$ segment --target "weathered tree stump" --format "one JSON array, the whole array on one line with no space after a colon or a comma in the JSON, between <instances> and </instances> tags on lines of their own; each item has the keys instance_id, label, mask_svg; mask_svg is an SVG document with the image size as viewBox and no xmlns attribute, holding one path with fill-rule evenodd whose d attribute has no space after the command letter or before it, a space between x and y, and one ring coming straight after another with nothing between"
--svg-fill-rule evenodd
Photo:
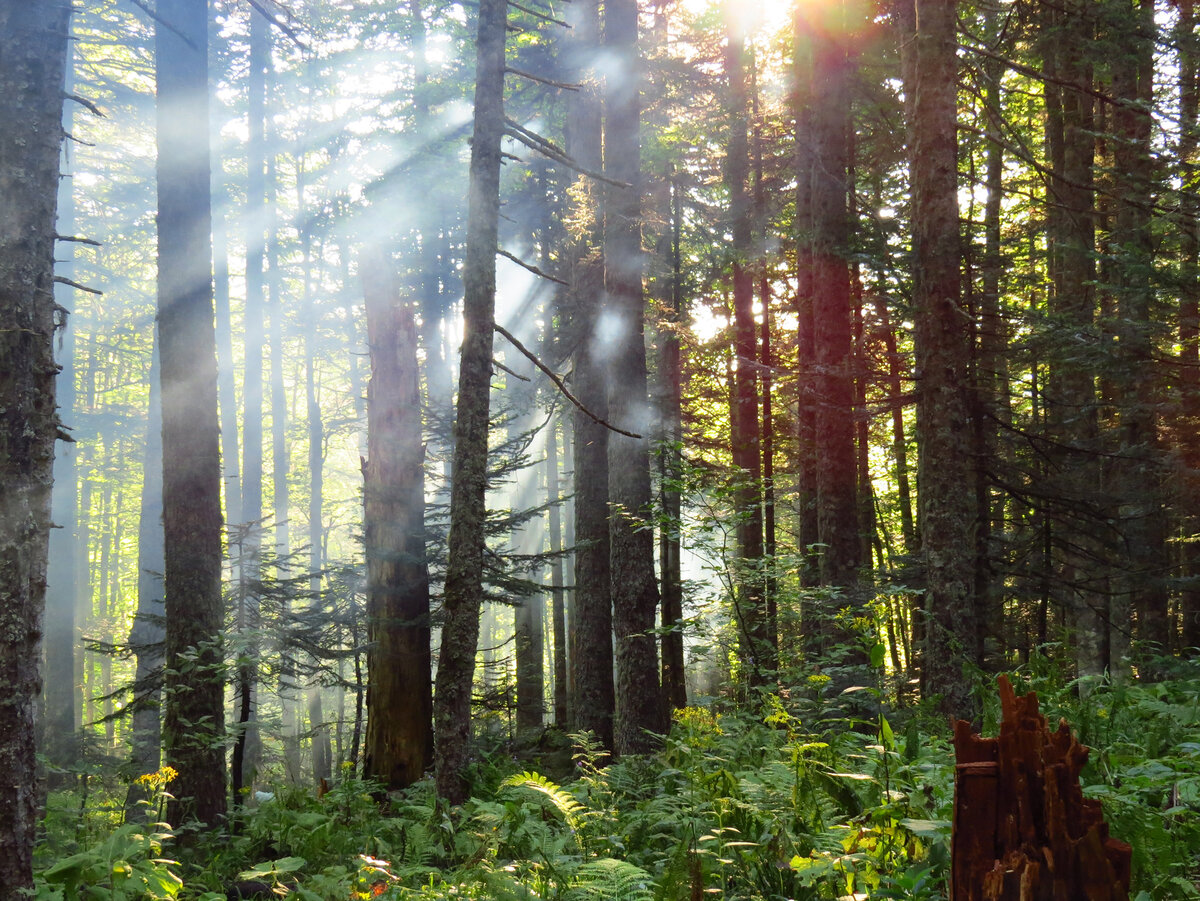
<instances>
[{"instance_id":1,"label":"weathered tree stump","mask_svg":"<svg viewBox=\"0 0 1200 901\"><path fill-rule=\"evenodd\" d=\"M1078 777L1090 750L1078 743L1064 720L1053 734L1039 708L1036 692L1017 699L1007 676L998 677L1003 712L999 738L986 739L972 733L969 723L958 721L955 726L956 785L952 843L951 901L1127 901L1130 878L1131 846L1109 836L1099 801L1083 798Z\"/></svg>"}]
</instances>

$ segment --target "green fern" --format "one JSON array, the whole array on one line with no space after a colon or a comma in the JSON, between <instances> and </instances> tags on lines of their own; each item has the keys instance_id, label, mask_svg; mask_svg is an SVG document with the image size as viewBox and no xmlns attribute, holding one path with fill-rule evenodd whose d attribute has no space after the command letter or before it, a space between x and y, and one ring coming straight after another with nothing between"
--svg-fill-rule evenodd
<instances>
[{"instance_id":1,"label":"green fern","mask_svg":"<svg viewBox=\"0 0 1200 901\"><path fill-rule=\"evenodd\" d=\"M506 788L523 788L537 793L549 800L562 817L568 827L577 833L583 827L582 816L586 809L576 798L546 777L534 772L526 772L508 777L501 785Z\"/></svg>"},{"instance_id":2,"label":"green fern","mask_svg":"<svg viewBox=\"0 0 1200 901\"><path fill-rule=\"evenodd\" d=\"M645 870L628 862L611 858L600 858L580 865L564 898L570 901L654 901L653 879Z\"/></svg>"}]
</instances>

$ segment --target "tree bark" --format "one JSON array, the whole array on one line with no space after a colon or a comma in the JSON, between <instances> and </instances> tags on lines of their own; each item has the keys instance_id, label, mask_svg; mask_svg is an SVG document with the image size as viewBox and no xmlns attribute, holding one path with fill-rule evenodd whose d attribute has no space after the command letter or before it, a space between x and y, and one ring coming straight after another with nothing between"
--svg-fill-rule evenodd
<instances>
[{"instance_id":1,"label":"tree bark","mask_svg":"<svg viewBox=\"0 0 1200 901\"><path fill-rule=\"evenodd\" d=\"M423 445L414 312L402 304L382 252L363 255L362 268L371 368L368 390L368 457L364 462L368 653L367 730L364 761L364 775L380 780L388 790L402 789L421 778L433 757L429 579L425 553Z\"/></svg>"},{"instance_id":2,"label":"tree bark","mask_svg":"<svg viewBox=\"0 0 1200 901\"><path fill-rule=\"evenodd\" d=\"M1155 291L1153 283L1152 211L1154 167L1151 148L1154 64L1153 59L1154 9L1150 0L1136 0L1132 4L1120 3L1113 27L1113 92L1118 102L1112 106L1115 216L1109 243L1117 250L1117 317L1120 437L1122 472L1120 522L1129 554L1121 609L1111 609L1108 626L1116 647L1127 647L1130 611L1136 612L1140 636L1153 653L1169 653L1173 629L1168 617L1167 560L1167 523L1163 492L1164 472L1159 424L1163 393L1155 357L1151 308ZM1147 676L1154 676L1155 667L1148 664Z\"/></svg>"},{"instance_id":3,"label":"tree bark","mask_svg":"<svg viewBox=\"0 0 1200 901\"><path fill-rule=\"evenodd\" d=\"M753 236L748 125L749 105L745 65L745 38L731 21L726 36L725 69L729 87L730 113L725 178L729 195L733 260L732 267L735 354L737 366L732 387L731 433L737 549L735 600L743 664L747 667L749 684L755 687L766 685L772 649L764 586L761 444L758 411L758 354L756 328L753 316Z\"/></svg>"},{"instance_id":4,"label":"tree bark","mask_svg":"<svg viewBox=\"0 0 1200 901\"><path fill-rule=\"evenodd\" d=\"M658 744L654 735L666 733L666 723L659 679L657 645L653 631L659 595L653 560L653 530L646 525L652 515L648 436L653 425L648 397L642 276L640 143L639 139L641 66L637 40L638 14L636 0L607 0L604 12L605 44L613 61L605 82L606 138L605 174L627 187L608 186L605 195L605 269L606 311L615 334L609 361L608 410L611 421L644 437L633 438L615 433L609 436L608 452L610 505L609 530L616 669L616 694L613 749L616 754L647 753Z\"/></svg>"},{"instance_id":5,"label":"tree bark","mask_svg":"<svg viewBox=\"0 0 1200 901\"><path fill-rule=\"evenodd\" d=\"M162 432L162 413L160 387L160 364L156 338L152 357L149 405L138 538L138 608L129 637L129 645L136 657L130 763L135 776L153 773L159 769L161 757L161 710L164 625L163 586L164 560L162 510L163 485ZM128 791L125 807L126 817L140 818L146 812L138 810L138 802L149 799L149 793L135 782Z\"/></svg>"},{"instance_id":6,"label":"tree bark","mask_svg":"<svg viewBox=\"0 0 1200 901\"><path fill-rule=\"evenodd\" d=\"M481 0L478 18L474 130L472 141L466 259L464 263L464 338L461 352L451 496L451 515L444 600L444 621L435 690L436 787L439 795L454 803L465 801L468 786L465 777L470 729L471 695L478 639L484 558L490 393L495 315L495 257L498 237L500 148L504 127L503 90L507 0Z\"/></svg>"},{"instance_id":7,"label":"tree bark","mask_svg":"<svg viewBox=\"0 0 1200 901\"><path fill-rule=\"evenodd\" d=\"M195 819L214 827L226 814L226 770L224 758L224 667L220 641L224 610L221 592L221 516L212 266L207 81L207 7L203 0L160 0L157 13L172 27L156 27L158 137L159 329L162 368L166 649L165 710L163 729L165 759L178 773L167 818L177 825Z\"/></svg>"},{"instance_id":8,"label":"tree bark","mask_svg":"<svg viewBox=\"0 0 1200 901\"><path fill-rule=\"evenodd\" d=\"M61 786L67 777L62 771L69 770L78 756L75 693L78 682L74 659L74 648L81 579L76 563L80 554L79 529L79 449L74 442L64 442L57 446L54 462L52 498L52 521L57 527L50 531L48 559L57 563L47 571L45 630L45 670L57 676L44 684L45 719L42 750L48 761L45 786L50 790ZM68 430L76 423L76 336L80 327L72 296L76 289L64 283L55 284L55 301L64 311L58 339L61 370L56 382L58 408ZM62 177L59 182L57 232L70 235L76 232L71 153L62 153ZM75 281L75 245L69 241L58 243L56 272L62 277ZM67 51L64 92L73 92L74 70L73 53ZM63 105L63 130L69 132L72 126L71 104Z\"/></svg>"},{"instance_id":9,"label":"tree bark","mask_svg":"<svg viewBox=\"0 0 1200 901\"><path fill-rule=\"evenodd\" d=\"M612 750L614 705L611 578L610 573L608 430L577 409L573 415L574 531L575 616L571 625L571 652L573 729L593 732L604 748ZM580 403L601 419L609 418L604 349L598 335L600 308L603 301L603 226L592 183L583 177L577 181L580 219L588 223L569 248L569 295L571 340L574 356L573 390ZM593 66L599 39L599 8L596 0L584 0L571 6L576 65L572 78L582 86L568 101L568 150L581 165L597 172L601 167L601 128L599 91Z\"/></svg>"},{"instance_id":10,"label":"tree bark","mask_svg":"<svg viewBox=\"0 0 1200 901\"><path fill-rule=\"evenodd\" d=\"M659 452L661 501L664 524L660 531L661 617L664 628L662 640L662 682L664 698L671 710L687 706L683 625L682 530L682 386L680 334L684 321L682 254L682 222L678 184L673 178L670 183L671 269L668 321L663 329L659 377L663 385L660 415L663 444Z\"/></svg>"},{"instance_id":11,"label":"tree bark","mask_svg":"<svg viewBox=\"0 0 1200 901\"><path fill-rule=\"evenodd\" d=\"M956 3L943 0L907 0L912 3L903 37L905 52L915 54L910 66L912 81L906 84L912 211L914 283L913 291L918 443L921 449L919 464L919 523L927 583L925 599L926 639L923 670L926 689L945 713L971 715L970 680L964 677L964 667L980 664L972 544L963 537L969 534L974 515L971 493L963 489L972 482L966 365L970 357L968 315L961 305L959 223L957 199L957 110Z\"/></svg>"},{"instance_id":12,"label":"tree bark","mask_svg":"<svg viewBox=\"0 0 1200 901\"><path fill-rule=\"evenodd\" d=\"M0 512L0 805L7 823L0 831L0 900L17 901L32 885L32 852L37 825L36 712L41 693L40 660L55 438L60 427L55 405L55 365L52 342L56 317L53 288L55 225L62 136L63 92L70 10L66 2L30 4L23 0L0 0L0 109L6 126L0 134L0 483L5 487Z\"/></svg>"}]
</instances>

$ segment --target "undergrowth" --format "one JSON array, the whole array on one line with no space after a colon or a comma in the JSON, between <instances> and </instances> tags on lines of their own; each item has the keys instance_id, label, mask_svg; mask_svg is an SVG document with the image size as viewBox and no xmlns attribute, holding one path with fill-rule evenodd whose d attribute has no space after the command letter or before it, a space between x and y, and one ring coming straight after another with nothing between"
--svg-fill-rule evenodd
<instances>
[{"instance_id":1,"label":"undergrowth","mask_svg":"<svg viewBox=\"0 0 1200 901\"><path fill-rule=\"evenodd\" d=\"M477 760L476 796L454 811L438 804L428 782L389 797L386 813L377 802L380 786L347 777L321 798L304 788L279 788L272 799L239 814L233 829L174 850L170 828L160 823L114 825L81 847L50 833L43 845L36 897L46 899L190 898L217 901L237 882L305 901L356 899L533 899L647 901L678 899L938 899L946 897L954 761L946 729L910 711L880 711L872 721L828 719L822 704L770 695L757 709L692 707L679 711L658 755L609 762L590 735L574 735L574 773L557 781L500 752ZM1084 773L1085 793L1102 800L1111 832L1134 847L1134 899L1146 901L1200 898L1200 674L1182 668L1171 681L1152 685L1102 680L1073 685L1036 666L1016 674L1017 690L1036 690L1051 721L1063 716L1094 751ZM993 735L999 710L989 701L984 732Z\"/></svg>"}]
</instances>

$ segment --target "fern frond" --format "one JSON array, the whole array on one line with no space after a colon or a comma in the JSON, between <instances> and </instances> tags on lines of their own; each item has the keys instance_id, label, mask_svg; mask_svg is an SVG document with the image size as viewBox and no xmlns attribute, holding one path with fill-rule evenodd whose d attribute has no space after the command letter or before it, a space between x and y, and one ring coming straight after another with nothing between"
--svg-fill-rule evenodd
<instances>
[{"instance_id":1,"label":"fern frond","mask_svg":"<svg viewBox=\"0 0 1200 901\"><path fill-rule=\"evenodd\" d=\"M654 901L653 880L648 872L628 862L609 858L602 858L584 863L577 869L572 885L564 897L568 901L645 901Z\"/></svg>"},{"instance_id":2,"label":"fern frond","mask_svg":"<svg viewBox=\"0 0 1200 901\"><path fill-rule=\"evenodd\" d=\"M509 776L501 785L510 788L524 788L538 793L549 800L562 817L569 828L576 831L582 826L581 815L585 809L577 799L559 786L541 774L529 772Z\"/></svg>"}]
</instances>

